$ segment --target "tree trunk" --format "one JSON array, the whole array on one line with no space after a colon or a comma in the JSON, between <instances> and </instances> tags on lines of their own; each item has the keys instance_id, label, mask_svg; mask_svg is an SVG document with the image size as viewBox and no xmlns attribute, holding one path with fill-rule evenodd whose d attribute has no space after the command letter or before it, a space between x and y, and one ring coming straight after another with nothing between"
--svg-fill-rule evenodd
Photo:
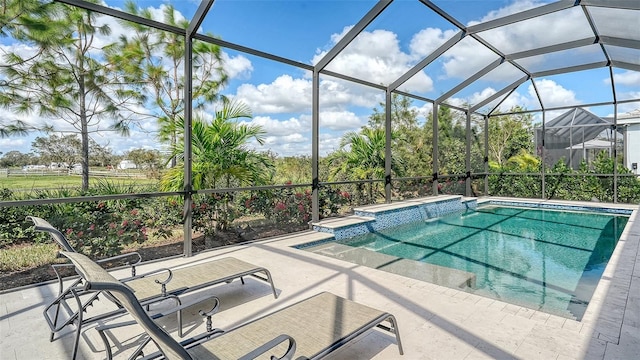
<instances>
[{"instance_id":1,"label":"tree trunk","mask_svg":"<svg viewBox=\"0 0 640 360\"><path fill-rule=\"evenodd\" d=\"M86 99L84 74L81 74L79 78L80 94L80 112L81 134L81 145L82 190L85 191L89 189L89 147L88 124L86 109Z\"/></svg>"},{"instance_id":2,"label":"tree trunk","mask_svg":"<svg viewBox=\"0 0 640 360\"><path fill-rule=\"evenodd\" d=\"M174 128L170 141L171 143L170 149L174 149L176 148L177 138L176 132ZM170 168L173 168L177 166L177 161L176 156L171 157ZM174 123L175 125L175 120Z\"/></svg>"}]
</instances>

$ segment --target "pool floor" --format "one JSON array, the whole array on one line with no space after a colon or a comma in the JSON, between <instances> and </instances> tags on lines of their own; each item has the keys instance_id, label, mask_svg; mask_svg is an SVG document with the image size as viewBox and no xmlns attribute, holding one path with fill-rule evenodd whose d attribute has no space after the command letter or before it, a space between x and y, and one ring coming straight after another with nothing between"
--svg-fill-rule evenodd
<instances>
[{"instance_id":1,"label":"pool floor","mask_svg":"<svg viewBox=\"0 0 640 360\"><path fill-rule=\"evenodd\" d=\"M407 272L406 276L425 280L492 298L577 320L581 319L618 240L628 220L627 216L598 213L575 212L488 205L424 222L408 224L335 242L330 251L327 245L306 249L327 255L338 257L365 265L397 273Z\"/></svg>"}]
</instances>

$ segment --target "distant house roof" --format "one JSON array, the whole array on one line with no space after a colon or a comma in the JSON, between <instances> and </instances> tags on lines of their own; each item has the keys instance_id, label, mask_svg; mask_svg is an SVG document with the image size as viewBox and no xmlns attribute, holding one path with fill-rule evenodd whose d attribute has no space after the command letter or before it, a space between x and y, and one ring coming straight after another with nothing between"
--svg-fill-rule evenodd
<instances>
[{"instance_id":1,"label":"distant house roof","mask_svg":"<svg viewBox=\"0 0 640 360\"><path fill-rule=\"evenodd\" d=\"M570 110L555 118L545 123L546 130L546 134L568 139L572 138L584 142L594 139L605 130L614 124L582 108L576 108Z\"/></svg>"},{"instance_id":2,"label":"distant house roof","mask_svg":"<svg viewBox=\"0 0 640 360\"><path fill-rule=\"evenodd\" d=\"M593 140L589 140L582 143L576 144L570 147L572 149L611 149L613 143L615 142L606 140L592 139Z\"/></svg>"}]
</instances>

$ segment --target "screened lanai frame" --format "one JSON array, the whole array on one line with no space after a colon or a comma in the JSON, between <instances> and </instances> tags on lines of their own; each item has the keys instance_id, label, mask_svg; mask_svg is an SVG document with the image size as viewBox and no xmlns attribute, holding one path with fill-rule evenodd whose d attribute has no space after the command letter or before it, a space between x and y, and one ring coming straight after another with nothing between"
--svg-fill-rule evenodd
<instances>
[{"instance_id":1,"label":"screened lanai frame","mask_svg":"<svg viewBox=\"0 0 640 360\"><path fill-rule=\"evenodd\" d=\"M194 40L207 42L229 49L289 65L312 72L312 184L301 184L312 188L312 222L319 221L319 190L322 185L331 185L319 181L320 75L326 75L385 91L386 117L385 126L386 134L384 190L386 202L391 202L391 180L404 180L400 178L392 179L391 162L391 105L392 94L398 94L432 104L433 128L433 173L423 177L433 181L433 195L438 195L438 180L444 177L439 173L438 146L438 107L443 104L466 115L466 125L465 174L451 174L465 179L465 196L471 195L471 177L484 177L485 194L488 189L488 133L484 130L484 172L472 173L471 154L471 116L483 117L485 130L492 116L496 116L499 106L522 84L530 81L540 105L539 109L524 111L519 113L542 113L542 133L545 133L546 111L571 109L578 106L546 107L535 84L538 78L599 68L608 68L611 86L611 100L578 105L583 106L597 106L608 105L614 107L613 128L617 126L618 104L639 102L639 99L618 100L613 68L640 72L640 56L637 64L632 57L621 55L621 50L640 54L640 31L634 35L637 24L623 24L621 28L607 29L605 14L609 11L640 11L640 2L620 0L562 0L473 25L468 27L430 0L416 0L457 28L457 33L391 83L384 85L327 70L327 66L375 19L391 4L394 0L379 0L315 65L311 65L198 33L200 27L208 12L213 10L214 0L202 0L186 30L103 6L79 0L53 0L62 3L180 35L185 37L185 75L184 151L184 190L176 194L184 195L184 254L189 257L192 253L191 242L192 231L191 203L194 194L211 193L220 190L202 190L194 191L191 187L192 173L191 138L192 108L192 44ZM402 85L443 54L464 39L471 38L495 54L497 59L464 80L435 99L428 98L401 90ZM568 9L576 9L584 14L583 20L590 28L590 36L555 44L508 53L501 51L499 47L483 38L483 33L488 34L491 30L558 13ZM503 64L507 64L521 72L522 76L496 92L467 108L446 104L447 100ZM535 57L581 48L589 46L600 51L592 56L597 60L532 72L520 63ZM618 171L614 161L613 182L614 202L617 202L617 185ZM541 172L528 175L541 175L542 198L545 195L545 171L543 166ZM164 196L169 193L118 195L122 198L136 196ZM253 190L262 188L253 187L233 190ZM598 16L593 16L591 9L597 9ZM544 160L544 142L541 155ZM489 106L488 112L480 111ZM623 30L631 29L630 35ZM503 112L499 115L516 114ZM48 203L41 200L33 203ZM101 197L90 197L97 200Z\"/></svg>"}]
</instances>

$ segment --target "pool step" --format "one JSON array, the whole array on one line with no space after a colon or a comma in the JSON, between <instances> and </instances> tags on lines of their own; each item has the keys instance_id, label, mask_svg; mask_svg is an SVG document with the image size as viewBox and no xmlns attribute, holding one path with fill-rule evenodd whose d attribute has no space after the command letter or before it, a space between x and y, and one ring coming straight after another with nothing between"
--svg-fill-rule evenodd
<instances>
[{"instance_id":1,"label":"pool step","mask_svg":"<svg viewBox=\"0 0 640 360\"><path fill-rule=\"evenodd\" d=\"M332 257L365 266L440 285L458 289L475 288L476 282L476 275L469 272L426 263L408 259L404 259L390 255L376 252L361 248L356 248L331 242L305 249L321 255Z\"/></svg>"},{"instance_id":2,"label":"pool step","mask_svg":"<svg viewBox=\"0 0 640 360\"><path fill-rule=\"evenodd\" d=\"M333 234L336 240L369 233L373 230L371 224L375 222L376 218L354 215L345 217L325 219L312 225L313 230L324 233Z\"/></svg>"}]
</instances>

